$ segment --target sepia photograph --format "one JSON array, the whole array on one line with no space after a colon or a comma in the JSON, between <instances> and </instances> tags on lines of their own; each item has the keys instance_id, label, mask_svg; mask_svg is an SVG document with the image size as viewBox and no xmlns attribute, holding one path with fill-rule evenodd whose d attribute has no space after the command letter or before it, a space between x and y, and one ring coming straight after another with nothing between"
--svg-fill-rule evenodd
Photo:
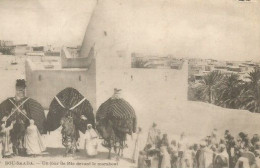
<instances>
[{"instance_id":1,"label":"sepia photograph","mask_svg":"<svg viewBox=\"0 0 260 168\"><path fill-rule=\"evenodd\" d=\"M0 168L17 168L72 168L77 167L92 168L260 168L260 0L51 0L0 0Z\"/></svg>"}]
</instances>

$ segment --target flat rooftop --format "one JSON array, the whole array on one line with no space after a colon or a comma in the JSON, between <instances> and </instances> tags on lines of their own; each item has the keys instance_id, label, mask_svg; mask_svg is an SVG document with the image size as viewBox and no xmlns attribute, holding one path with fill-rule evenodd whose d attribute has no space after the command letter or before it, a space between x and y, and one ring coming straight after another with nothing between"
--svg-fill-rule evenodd
<instances>
[{"instance_id":1,"label":"flat rooftop","mask_svg":"<svg viewBox=\"0 0 260 168\"><path fill-rule=\"evenodd\" d=\"M61 64L61 60L60 57L43 57L42 59L40 58L28 58L26 61L31 69L32 70L37 70L54 71L76 71L89 70L86 68L62 68Z\"/></svg>"}]
</instances>

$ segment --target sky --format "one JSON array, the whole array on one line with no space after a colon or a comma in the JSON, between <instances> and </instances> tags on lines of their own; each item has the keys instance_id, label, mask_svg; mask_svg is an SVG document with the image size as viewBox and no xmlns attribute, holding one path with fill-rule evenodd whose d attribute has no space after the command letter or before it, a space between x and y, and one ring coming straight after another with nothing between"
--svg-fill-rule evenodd
<instances>
[{"instance_id":1,"label":"sky","mask_svg":"<svg viewBox=\"0 0 260 168\"><path fill-rule=\"evenodd\" d=\"M126 28L128 32L130 31L134 32L132 38L135 42L134 47L141 49L146 48L147 50L161 48L158 51L164 54L171 54L183 57L190 57L209 58L233 60L253 60L260 61L260 4L259 0L252 0L249 2L243 2L236 0L138 0L134 0L130 3L126 2L132 14L137 17L132 20L133 24L130 30L128 22ZM8 40L12 40L19 44L23 43L34 44L70 45L75 46L81 44L90 18L96 3L96 0L4 0L0 0L0 39ZM124 19L125 15L122 15L122 24L127 22ZM141 36L148 41L139 40ZM102 0L98 0L98 3L102 3Z\"/></svg>"},{"instance_id":2,"label":"sky","mask_svg":"<svg viewBox=\"0 0 260 168\"><path fill-rule=\"evenodd\" d=\"M86 0L17 0L0 0L0 39L7 40L13 40L17 44L26 43L34 45L41 44L67 45L71 45L75 46L81 44L83 38L89 18L91 15L94 5L94 1Z\"/></svg>"}]
</instances>

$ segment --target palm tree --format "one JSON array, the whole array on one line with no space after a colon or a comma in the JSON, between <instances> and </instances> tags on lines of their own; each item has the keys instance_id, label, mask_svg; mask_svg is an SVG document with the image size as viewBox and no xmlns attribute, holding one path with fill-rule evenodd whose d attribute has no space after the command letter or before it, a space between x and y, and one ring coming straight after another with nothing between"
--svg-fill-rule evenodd
<instances>
[{"instance_id":1,"label":"palm tree","mask_svg":"<svg viewBox=\"0 0 260 168\"><path fill-rule=\"evenodd\" d=\"M253 112L255 112L260 113L260 72L259 68L255 68L253 71L248 74L249 75L248 78L250 81L247 83L246 83L243 95L244 101L244 108L245 108Z\"/></svg>"},{"instance_id":2,"label":"palm tree","mask_svg":"<svg viewBox=\"0 0 260 168\"><path fill-rule=\"evenodd\" d=\"M218 86L223 77L223 75L218 71L213 71L203 77L203 81L202 79L200 88L201 89L203 90L203 94L206 98L210 104L211 103L212 103L214 95L216 95L217 92L216 91L219 86Z\"/></svg>"},{"instance_id":3,"label":"palm tree","mask_svg":"<svg viewBox=\"0 0 260 168\"><path fill-rule=\"evenodd\" d=\"M218 100L219 98L219 105L229 108L235 109L240 108L241 102L241 96L244 82L243 81L239 79L239 75L235 74L230 74L232 75L226 75L223 79L218 90L219 95Z\"/></svg>"}]
</instances>

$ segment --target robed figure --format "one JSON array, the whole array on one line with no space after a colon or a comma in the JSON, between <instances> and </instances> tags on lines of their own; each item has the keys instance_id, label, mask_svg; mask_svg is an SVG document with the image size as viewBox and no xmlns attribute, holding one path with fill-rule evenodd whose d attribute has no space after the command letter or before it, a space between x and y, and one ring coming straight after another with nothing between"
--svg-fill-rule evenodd
<instances>
[{"instance_id":1,"label":"robed figure","mask_svg":"<svg viewBox=\"0 0 260 168\"><path fill-rule=\"evenodd\" d=\"M149 130L146 144L147 146L148 144L152 145L153 148L157 148L158 147L158 143L160 139L157 138L160 136L160 132L158 128L157 130L157 124L155 123L154 122L152 126Z\"/></svg>"},{"instance_id":2,"label":"robed figure","mask_svg":"<svg viewBox=\"0 0 260 168\"><path fill-rule=\"evenodd\" d=\"M2 157L8 157L12 155L13 154L12 145L10 138L10 132L13 128L13 126L15 122L14 120L9 127L6 127L6 126L5 122L1 125L1 130L0 134L1 134L2 145L2 149L1 151ZM1 121L5 121L6 117L5 119L4 117L4 120Z\"/></svg>"},{"instance_id":3,"label":"robed figure","mask_svg":"<svg viewBox=\"0 0 260 168\"><path fill-rule=\"evenodd\" d=\"M32 119L35 121L35 124L41 134L45 134L46 132L45 126L46 118L45 116L43 107L35 100L29 97L25 97L25 91L26 87L25 80L21 79L20 79L16 81L16 88L15 86L16 92L15 97L11 97L3 101L0 105L0 117L1 121L5 116L6 118L6 127L9 127L11 125L12 121L16 121L10 133L10 138L13 145L13 151L15 155L24 155L25 153L24 142L24 137L26 129L29 125L29 120Z\"/></svg>"},{"instance_id":4,"label":"robed figure","mask_svg":"<svg viewBox=\"0 0 260 168\"><path fill-rule=\"evenodd\" d=\"M224 144L221 144L219 148L220 152L219 150L219 153L215 156L213 166L214 164L214 168L228 168L229 166L229 158L228 154L226 150L226 148Z\"/></svg>"},{"instance_id":5,"label":"robed figure","mask_svg":"<svg viewBox=\"0 0 260 168\"><path fill-rule=\"evenodd\" d=\"M34 120L30 120L30 125L27 127L24 139L24 146L26 149L27 156L28 155L33 155L33 156L41 154L46 148L44 144L40 134L38 130L38 129L34 123Z\"/></svg>"},{"instance_id":6,"label":"robed figure","mask_svg":"<svg viewBox=\"0 0 260 168\"><path fill-rule=\"evenodd\" d=\"M91 124L88 124L87 127L86 134L85 132L84 139L85 140L84 147L85 151L88 156L92 156L93 157L97 155L98 151L97 152L98 144L98 136L95 130L93 129Z\"/></svg>"},{"instance_id":7,"label":"robed figure","mask_svg":"<svg viewBox=\"0 0 260 168\"><path fill-rule=\"evenodd\" d=\"M162 159L160 167L163 168L171 168L171 158L169 153L168 152L168 144L165 142L163 142L160 148L160 151Z\"/></svg>"},{"instance_id":8,"label":"robed figure","mask_svg":"<svg viewBox=\"0 0 260 168\"><path fill-rule=\"evenodd\" d=\"M197 152L195 157L197 165L196 167L199 168L212 168L213 166L212 159L213 161L213 152L208 149L206 145L206 142L202 141L200 145L200 149Z\"/></svg>"},{"instance_id":9,"label":"robed figure","mask_svg":"<svg viewBox=\"0 0 260 168\"><path fill-rule=\"evenodd\" d=\"M142 134L142 130L139 126L136 133L136 137L135 135L133 139L134 141L134 148L132 156L132 162L135 163L139 160L138 159L139 152L143 150L145 146L145 142L143 140Z\"/></svg>"}]
</instances>

